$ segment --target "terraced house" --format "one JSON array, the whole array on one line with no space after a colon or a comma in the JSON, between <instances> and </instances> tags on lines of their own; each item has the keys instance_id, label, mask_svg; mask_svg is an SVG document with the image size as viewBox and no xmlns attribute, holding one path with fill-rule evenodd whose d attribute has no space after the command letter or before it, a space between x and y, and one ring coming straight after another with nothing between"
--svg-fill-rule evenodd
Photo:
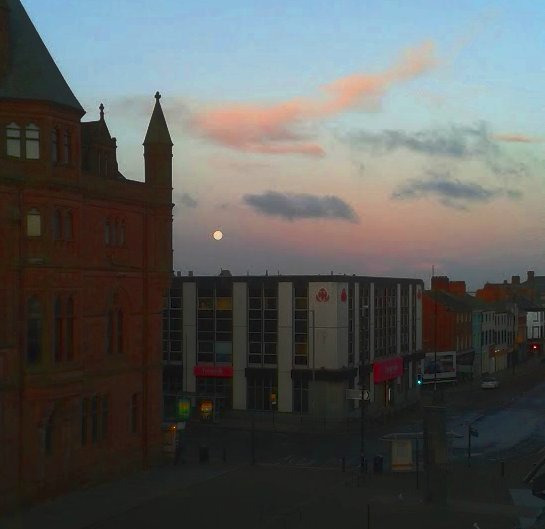
<instances>
[{"instance_id":1,"label":"terraced house","mask_svg":"<svg viewBox=\"0 0 545 529\"><path fill-rule=\"evenodd\" d=\"M50 495L80 483L115 475L151 462L161 453L161 312L172 269L172 144L158 95L144 142L145 182L128 181L119 170L116 158L116 139L110 135L101 104L98 120L82 122L85 112L62 76L19 0L0 0L0 505L0 509L27 499Z\"/></svg>"}]
</instances>

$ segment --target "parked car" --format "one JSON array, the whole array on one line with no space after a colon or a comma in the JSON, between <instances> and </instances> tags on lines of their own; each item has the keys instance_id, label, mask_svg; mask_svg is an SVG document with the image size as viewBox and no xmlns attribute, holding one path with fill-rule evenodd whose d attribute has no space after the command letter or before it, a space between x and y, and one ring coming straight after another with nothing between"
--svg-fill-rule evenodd
<instances>
[{"instance_id":1,"label":"parked car","mask_svg":"<svg viewBox=\"0 0 545 529\"><path fill-rule=\"evenodd\" d=\"M495 389L499 387L499 381L495 378L491 376L483 376L481 379L481 388L484 389Z\"/></svg>"}]
</instances>

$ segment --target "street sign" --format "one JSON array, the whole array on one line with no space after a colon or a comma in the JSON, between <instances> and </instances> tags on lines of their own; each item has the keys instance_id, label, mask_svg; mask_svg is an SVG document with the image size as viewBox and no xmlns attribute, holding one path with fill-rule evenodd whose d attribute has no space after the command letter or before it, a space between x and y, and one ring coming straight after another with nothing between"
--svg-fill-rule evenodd
<instances>
[{"instance_id":1,"label":"street sign","mask_svg":"<svg viewBox=\"0 0 545 529\"><path fill-rule=\"evenodd\" d=\"M346 392L346 399L349 400L360 400L369 401L370 399L370 395L369 390L365 389L364 390L358 389L347 389Z\"/></svg>"},{"instance_id":2,"label":"street sign","mask_svg":"<svg viewBox=\"0 0 545 529\"><path fill-rule=\"evenodd\" d=\"M358 389L346 389L346 399L349 400L362 400L362 390Z\"/></svg>"}]
</instances>

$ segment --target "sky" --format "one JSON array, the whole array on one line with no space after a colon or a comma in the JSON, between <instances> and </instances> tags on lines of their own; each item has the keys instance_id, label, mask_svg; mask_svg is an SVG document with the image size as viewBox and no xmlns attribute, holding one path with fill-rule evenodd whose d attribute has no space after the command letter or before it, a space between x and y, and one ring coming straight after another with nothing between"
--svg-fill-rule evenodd
<instances>
[{"instance_id":1,"label":"sky","mask_svg":"<svg viewBox=\"0 0 545 529\"><path fill-rule=\"evenodd\" d=\"M430 0L366 2L359 0L278 0L274 2L257 0L97 0L90 2L23 0L24 5L67 81L87 112L83 120L97 120L99 103L104 103L108 128L117 139L120 170L128 179L143 180L143 141L157 89L162 93L161 101L174 144L174 268L184 273L215 274L226 268L234 274L343 274L429 278L432 271L467 282L469 290L531 270L545 274L545 185L545 72L542 55L545 45L545 5L534 0L437 2ZM211 236L218 228L225 235L219 242Z\"/></svg>"}]
</instances>

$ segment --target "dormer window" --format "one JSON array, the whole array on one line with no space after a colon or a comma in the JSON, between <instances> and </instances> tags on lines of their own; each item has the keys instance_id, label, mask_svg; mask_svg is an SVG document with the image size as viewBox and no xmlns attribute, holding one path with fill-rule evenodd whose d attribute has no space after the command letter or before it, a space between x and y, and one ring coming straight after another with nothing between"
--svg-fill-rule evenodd
<instances>
[{"instance_id":1,"label":"dormer window","mask_svg":"<svg viewBox=\"0 0 545 529\"><path fill-rule=\"evenodd\" d=\"M26 158L35 160L40 158L40 144L39 146L40 133L39 128L35 124L31 123L26 127L25 134L26 154Z\"/></svg>"},{"instance_id":2,"label":"dormer window","mask_svg":"<svg viewBox=\"0 0 545 529\"><path fill-rule=\"evenodd\" d=\"M21 158L21 130L19 126L15 123L11 123L6 127L7 145L7 156L14 157Z\"/></svg>"}]
</instances>

